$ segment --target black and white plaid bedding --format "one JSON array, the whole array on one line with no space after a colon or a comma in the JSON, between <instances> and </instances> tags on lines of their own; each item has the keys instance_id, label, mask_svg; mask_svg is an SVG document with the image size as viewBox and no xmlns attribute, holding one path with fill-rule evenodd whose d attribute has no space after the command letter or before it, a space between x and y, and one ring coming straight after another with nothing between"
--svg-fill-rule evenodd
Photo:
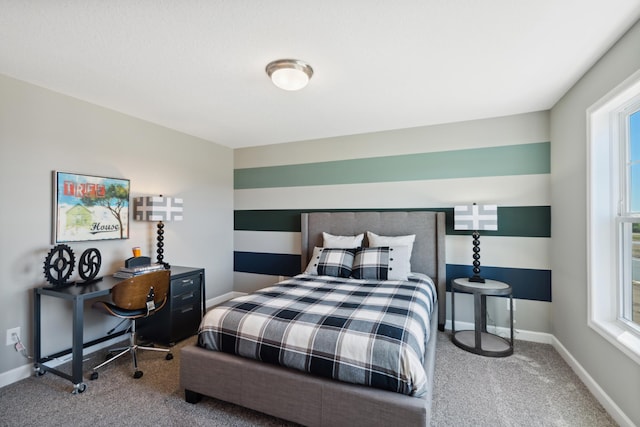
<instances>
[{"instance_id":1,"label":"black and white plaid bedding","mask_svg":"<svg viewBox=\"0 0 640 427\"><path fill-rule=\"evenodd\" d=\"M199 345L208 349L225 352L284 366L346 382L361 384L415 396L425 394L428 382L423 365L426 342L429 338L429 321L436 299L435 288L430 278L424 275L412 274L407 281L380 281L302 274L278 284L226 302L208 311L201 324L199 332Z\"/></svg>"}]
</instances>

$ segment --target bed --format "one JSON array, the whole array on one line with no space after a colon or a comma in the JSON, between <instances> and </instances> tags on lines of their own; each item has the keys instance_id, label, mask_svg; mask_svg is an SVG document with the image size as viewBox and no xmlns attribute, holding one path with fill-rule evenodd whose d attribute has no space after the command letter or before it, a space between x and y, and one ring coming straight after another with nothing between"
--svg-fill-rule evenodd
<instances>
[{"instance_id":1,"label":"bed","mask_svg":"<svg viewBox=\"0 0 640 427\"><path fill-rule=\"evenodd\" d=\"M430 337L424 352L424 372L429 383L419 397L330 379L296 370L220 352L208 350L196 345L185 346L181 351L180 384L184 388L186 402L196 403L205 395L298 423L311 426L402 425L429 426L432 395L432 384L435 358L436 328L444 331L446 293L445 262L445 213L426 211L396 212L331 212L305 213L301 214L301 267L304 272L315 248L323 245L323 232L335 235L352 236L369 231L384 236L416 235L411 256L411 268L414 272L426 274L433 280L438 296L430 322Z\"/></svg>"}]
</instances>

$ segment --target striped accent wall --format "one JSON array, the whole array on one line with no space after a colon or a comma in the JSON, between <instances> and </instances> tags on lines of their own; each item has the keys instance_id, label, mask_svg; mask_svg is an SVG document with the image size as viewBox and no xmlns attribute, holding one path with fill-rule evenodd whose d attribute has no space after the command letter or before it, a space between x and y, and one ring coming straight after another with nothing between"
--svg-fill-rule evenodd
<instances>
[{"instance_id":1,"label":"striped accent wall","mask_svg":"<svg viewBox=\"0 0 640 427\"><path fill-rule=\"evenodd\" d=\"M452 139L444 148L442 141L431 144L432 130L424 127L424 140L420 142L402 143L403 131L385 133L392 145L397 137L399 154L375 155L392 150L388 145L380 146L381 134L372 134L372 150L354 158L353 154L367 136L347 137L288 144L285 149L281 146L238 149L234 173L235 205L234 229L235 242L234 271L242 275L245 282L255 275L256 284L263 283L257 276L290 276L300 272L300 212L370 210L437 210L446 212L447 224L446 256L448 278L471 276L472 250L471 231L453 230L453 206L473 203L498 205L498 230L480 232L482 276L507 281L513 285L515 298L551 302L551 276L549 254L551 224L550 189L550 146L544 112L497 120L450 124ZM469 149L469 139L478 139L478 146ZM439 127L437 136L447 135L446 128ZM312 161L315 156L323 160Z\"/></svg>"}]
</instances>

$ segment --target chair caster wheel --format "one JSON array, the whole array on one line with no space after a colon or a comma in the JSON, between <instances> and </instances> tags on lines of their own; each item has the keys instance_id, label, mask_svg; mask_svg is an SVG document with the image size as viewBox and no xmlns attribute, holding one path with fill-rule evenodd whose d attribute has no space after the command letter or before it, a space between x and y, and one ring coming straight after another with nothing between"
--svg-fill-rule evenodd
<instances>
[{"instance_id":1,"label":"chair caster wheel","mask_svg":"<svg viewBox=\"0 0 640 427\"><path fill-rule=\"evenodd\" d=\"M133 378L138 379L142 377L143 376L143 372L138 370L133 374Z\"/></svg>"},{"instance_id":2,"label":"chair caster wheel","mask_svg":"<svg viewBox=\"0 0 640 427\"><path fill-rule=\"evenodd\" d=\"M166 360L172 360L173 358L173 357L172 353L167 353L167 355L165 357Z\"/></svg>"},{"instance_id":3,"label":"chair caster wheel","mask_svg":"<svg viewBox=\"0 0 640 427\"><path fill-rule=\"evenodd\" d=\"M87 386L85 383L74 384L74 390L73 388L72 394L77 394L82 393L86 390Z\"/></svg>"},{"instance_id":4,"label":"chair caster wheel","mask_svg":"<svg viewBox=\"0 0 640 427\"><path fill-rule=\"evenodd\" d=\"M98 379L99 375L98 372L92 372L90 376L90 380L94 380Z\"/></svg>"}]
</instances>

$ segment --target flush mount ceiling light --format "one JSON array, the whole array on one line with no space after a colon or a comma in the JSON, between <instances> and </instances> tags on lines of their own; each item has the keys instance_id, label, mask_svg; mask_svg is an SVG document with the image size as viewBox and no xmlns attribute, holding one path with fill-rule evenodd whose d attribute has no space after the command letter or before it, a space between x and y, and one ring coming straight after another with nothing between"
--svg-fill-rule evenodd
<instances>
[{"instance_id":1,"label":"flush mount ceiling light","mask_svg":"<svg viewBox=\"0 0 640 427\"><path fill-rule=\"evenodd\" d=\"M293 91L304 88L308 83L313 74L313 70L310 65L302 61L293 59L281 59L269 63L266 67L266 72L276 86L284 90Z\"/></svg>"}]
</instances>

